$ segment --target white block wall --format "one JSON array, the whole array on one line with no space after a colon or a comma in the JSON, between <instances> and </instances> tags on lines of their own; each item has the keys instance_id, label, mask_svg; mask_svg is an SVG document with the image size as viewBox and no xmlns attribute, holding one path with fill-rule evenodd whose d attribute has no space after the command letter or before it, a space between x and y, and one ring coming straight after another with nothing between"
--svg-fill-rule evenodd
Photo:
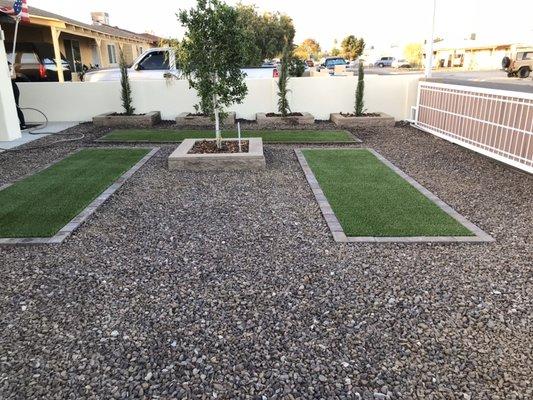
<instances>
[{"instance_id":1,"label":"white block wall","mask_svg":"<svg viewBox=\"0 0 533 400\"><path fill-rule=\"evenodd\" d=\"M121 112L120 89L120 82L102 82L94 83L71 82L63 84L53 83L20 83L21 97L21 106L35 108L44 112L50 121L89 121L96 115L107 112ZM357 77L319 77L291 78L290 85L289 103L293 112L309 112L320 120L329 120L330 113L353 111L354 106ZM415 105L419 75L366 75L365 80L365 106L368 112L384 112L391 115L397 120L408 119L411 106ZM192 112L197 100L195 91L189 89L187 81L174 81L170 83L162 81L132 81L133 100L137 112L161 111L163 119L174 119L180 112ZM247 81L248 95L242 104L233 105L230 109L236 111L238 118L254 119L257 112L277 112L277 88L275 79L255 79ZM31 111L26 111L27 119L31 121L39 121L43 118Z\"/></svg>"}]
</instances>

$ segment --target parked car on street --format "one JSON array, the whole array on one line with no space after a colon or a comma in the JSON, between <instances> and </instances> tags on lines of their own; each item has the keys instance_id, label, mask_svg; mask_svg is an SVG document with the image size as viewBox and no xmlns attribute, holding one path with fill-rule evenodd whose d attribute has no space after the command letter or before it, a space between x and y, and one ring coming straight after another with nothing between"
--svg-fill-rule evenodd
<instances>
[{"instance_id":1,"label":"parked car on street","mask_svg":"<svg viewBox=\"0 0 533 400\"><path fill-rule=\"evenodd\" d=\"M9 43L5 44L7 52L7 58L9 63L14 65L16 76L16 81L23 82L43 82L58 81L58 72L54 54L54 50L52 45L48 43L28 43L20 42L16 45L14 61L11 50L13 45ZM65 81L72 81L72 74L70 66L65 57L61 54L63 74Z\"/></svg>"},{"instance_id":2,"label":"parked car on street","mask_svg":"<svg viewBox=\"0 0 533 400\"><path fill-rule=\"evenodd\" d=\"M152 48L143 53L134 61L132 66L128 69L128 73L130 80L162 80L166 78L172 77L180 79L182 75L177 65L174 51L170 48ZM120 68L106 68L87 72L84 76L84 82L114 81L119 81L121 76ZM274 64L265 64L264 66L258 67L249 67L241 69L248 79L268 78L279 77L278 70Z\"/></svg>"},{"instance_id":3,"label":"parked car on street","mask_svg":"<svg viewBox=\"0 0 533 400\"><path fill-rule=\"evenodd\" d=\"M327 69L330 74L334 74L335 68L335 66L340 65L348 66L347 65L347 61L342 57L328 57L323 60L323 62L317 67L317 71L319 71L323 69Z\"/></svg>"},{"instance_id":4,"label":"parked car on street","mask_svg":"<svg viewBox=\"0 0 533 400\"><path fill-rule=\"evenodd\" d=\"M375 67L383 68L384 67L391 67L393 62L396 59L393 57L381 57L381 58L377 60L374 64Z\"/></svg>"},{"instance_id":5,"label":"parked car on street","mask_svg":"<svg viewBox=\"0 0 533 400\"><path fill-rule=\"evenodd\" d=\"M520 48L513 54L509 57L507 56L502 59L502 65L503 69L507 72L508 77L512 77L517 76L521 78L527 78L533 70L533 47L526 48Z\"/></svg>"},{"instance_id":6,"label":"parked car on street","mask_svg":"<svg viewBox=\"0 0 533 400\"><path fill-rule=\"evenodd\" d=\"M350 61L348 64L347 68L349 69L356 70L358 69L360 63L364 64L363 65L363 67L373 67L373 63L366 60L362 58L358 58L358 59Z\"/></svg>"},{"instance_id":7,"label":"parked car on street","mask_svg":"<svg viewBox=\"0 0 533 400\"><path fill-rule=\"evenodd\" d=\"M396 59L392 62L391 66L394 68L411 68L411 64L407 60L403 59Z\"/></svg>"}]
</instances>

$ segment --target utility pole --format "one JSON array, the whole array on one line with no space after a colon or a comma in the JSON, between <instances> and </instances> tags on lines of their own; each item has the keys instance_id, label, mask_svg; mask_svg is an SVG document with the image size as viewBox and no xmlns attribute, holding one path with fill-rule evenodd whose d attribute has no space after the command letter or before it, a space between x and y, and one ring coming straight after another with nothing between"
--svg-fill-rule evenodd
<instances>
[{"instance_id":1,"label":"utility pole","mask_svg":"<svg viewBox=\"0 0 533 400\"><path fill-rule=\"evenodd\" d=\"M431 77L433 62L433 49L435 29L436 2L436 0L433 0L433 13L431 29L431 34L429 40L427 41L426 52L426 56L425 77L426 79Z\"/></svg>"}]
</instances>

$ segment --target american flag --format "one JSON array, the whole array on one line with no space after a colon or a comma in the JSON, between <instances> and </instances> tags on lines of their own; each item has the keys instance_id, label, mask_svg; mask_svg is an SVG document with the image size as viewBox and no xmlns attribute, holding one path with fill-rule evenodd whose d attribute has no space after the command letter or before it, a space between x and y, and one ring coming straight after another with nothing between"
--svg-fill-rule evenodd
<instances>
[{"instance_id":1,"label":"american flag","mask_svg":"<svg viewBox=\"0 0 533 400\"><path fill-rule=\"evenodd\" d=\"M20 18L22 22L30 22L29 14L28 10L27 1L25 0L16 0L13 7L0 7L0 12L9 15Z\"/></svg>"}]
</instances>

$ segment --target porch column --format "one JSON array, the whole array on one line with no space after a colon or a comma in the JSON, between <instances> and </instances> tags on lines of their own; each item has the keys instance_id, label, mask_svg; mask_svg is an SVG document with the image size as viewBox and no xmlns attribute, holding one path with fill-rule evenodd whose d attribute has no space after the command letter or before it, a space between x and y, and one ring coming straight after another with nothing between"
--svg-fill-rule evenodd
<instances>
[{"instance_id":1,"label":"porch column","mask_svg":"<svg viewBox=\"0 0 533 400\"><path fill-rule=\"evenodd\" d=\"M21 133L19 123L15 102L10 79L10 76L4 44L4 32L0 29L0 141L9 141L17 139L21 137Z\"/></svg>"},{"instance_id":2,"label":"porch column","mask_svg":"<svg viewBox=\"0 0 533 400\"><path fill-rule=\"evenodd\" d=\"M100 38L95 38L96 46L97 46L98 64L99 68L103 68L103 62L102 51L101 47L102 39Z\"/></svg>"},{"instance_id":3,"label":"porch column","mask_svg":"<svg viewBox=\"0 0 533 400\"><path fill-rule=\"evenodd\" d=\"M58 77L58 81L60 82L64 82L64 78L63 67L61 56L59 41L59 37L61 32L58 28L54 27L51 27L51 31L54 50L54 55L57 69Z\"/></svg>"}]
</instances>

